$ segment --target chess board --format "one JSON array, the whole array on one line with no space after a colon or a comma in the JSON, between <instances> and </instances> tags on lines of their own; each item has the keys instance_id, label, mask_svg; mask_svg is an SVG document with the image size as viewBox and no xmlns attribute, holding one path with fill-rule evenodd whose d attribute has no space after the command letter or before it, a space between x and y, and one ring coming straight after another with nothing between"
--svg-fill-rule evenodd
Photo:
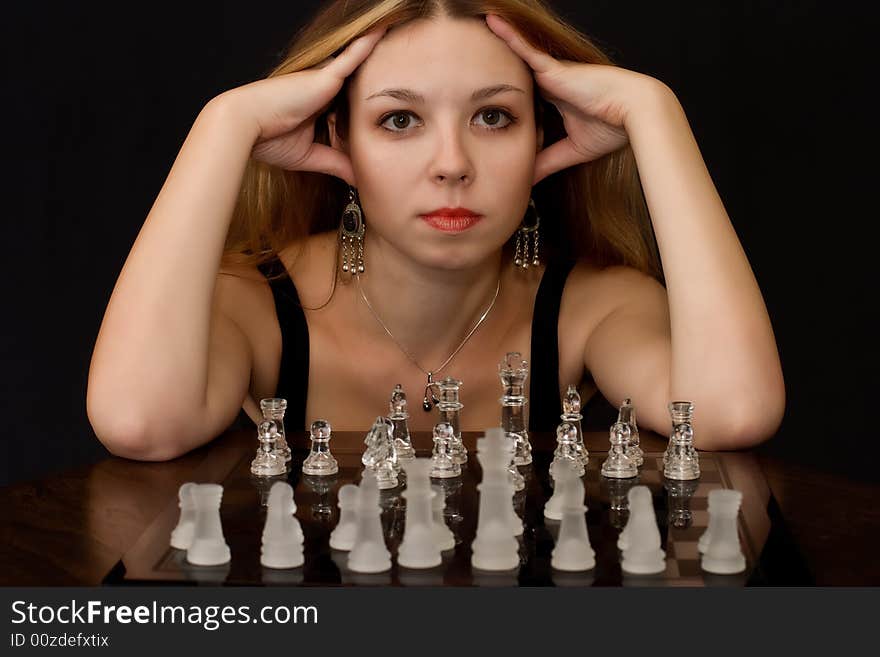
<instances>
[{"instance_id":1,"label":"chess board","mask_svg":"<svg viewBox=\"0 0 880 657\"><path fill-rule=\"evenodd\" d=\"M588 532L596 557L596 567L587 572L561 572L549 565L559 522L544 519L543 506L553 493L548 471L553 452L536 448L532 464L520 468L527 486L513 498L514 507L526 526L520 538L520 567L504 572L481 571L470 566L471 546L477 528L481 471L473 450L460 478L431 481L443 488L446 499L445 521L457 539L455 549L444 552L441 566L425 570L401 568L395 561L405 526L404 485L381 491L382 525L394 566L386 573L364 575L347 569L347 553L329 548L329 534L338 522L337 491L346 483L359 483L362 470L359 450L336 454L341 470L333 477L312 477L300 473L307 450L295 449L288 475L275 478L261 478L250 475L249 464L253 455L250 449L220 451L212 461L193 473L192 481L221 483L224 487L221 514L225 538L231 549L232 561L221 567L199 567L186 563L185 552L169 547L169 536L180 515L175 497L104 580L107 585L154 584L361 586L741 586L761 582L759 556L768 535L767 501L733 460L743 455L701 452L701 478L691 482L667 481L662 474L662 453L648 452L638 478L614 481L598 474L606 453L591 451L585 477ZM736 488L745 494L738 522L740 539L747 562L746 572L736 575L715 576L701 570L697 541L708 525L708 491L718 488ZM650 487L667 561L666 572L650 576L634 576L621 572L617 538L627 519L626 494L631 486L639 484ZM269 487L279 479L293 485L298 518L303 528L305 565L286 570L263 568L258 561ZM430 456L429 452L418 449L418 456Z\"/></svg>"}]
</instances>

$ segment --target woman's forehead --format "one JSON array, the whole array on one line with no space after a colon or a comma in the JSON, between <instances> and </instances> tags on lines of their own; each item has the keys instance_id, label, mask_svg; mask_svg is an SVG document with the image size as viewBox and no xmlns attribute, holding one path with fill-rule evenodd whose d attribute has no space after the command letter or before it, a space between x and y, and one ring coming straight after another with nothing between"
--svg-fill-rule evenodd
<instances>
[{"instance_id":1,"label":"woman's forehead","mask_svg":"<svg viewBox=\"0 0 880 657\"><path fill-rule=\"evenodd\" d=\"M463 94L462 100L468 100L473 92L491 86L505 84L528 91L531 87L531 72L526 63L489 29L482 19L453 19L445 18L421 19L391 29L379 42L351 79L352 101L372 103L377 101L366 99L389 89L408 89L424 96L427 102L431 102L433 93L442 89L444 94Z\"/></svg>"}]
</instances>

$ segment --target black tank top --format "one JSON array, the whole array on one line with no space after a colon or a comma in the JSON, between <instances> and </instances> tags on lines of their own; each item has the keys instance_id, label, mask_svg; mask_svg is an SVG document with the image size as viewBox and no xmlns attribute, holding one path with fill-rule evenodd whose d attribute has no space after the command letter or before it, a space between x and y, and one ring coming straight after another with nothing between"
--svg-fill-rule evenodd
<instances>
[{"instance_id":1,"label":"black tank top","mask_svg":"<svg viewBox=\"0 0 880 657\"><path fill-rule=\"evenodd\" d=\"M560 421L561 405L559 390L558 319L563 289L573 264L553 262L547 265L536 295L532 325L529 397L529 431L554 431ZM284 425L298 429L307 428L305 415L308 390L309 358L309 337L307 321L301 306L296 288L280 260L276 259L258 267L266 277L282 274L283 276L270 281L282 337L282 351L276 395L289 401ZM597 391L582 409L584 430L606 429L616 420L617 412Z\"/></svg>"}]
</instances>

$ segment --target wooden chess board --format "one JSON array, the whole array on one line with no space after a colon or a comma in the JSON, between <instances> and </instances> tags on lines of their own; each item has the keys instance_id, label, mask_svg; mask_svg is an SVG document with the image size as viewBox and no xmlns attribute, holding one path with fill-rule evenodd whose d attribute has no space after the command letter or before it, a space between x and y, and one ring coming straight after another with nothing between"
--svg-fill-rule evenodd
<instances>
[{"instance_id":1,"label":"wooden chess board","mask_svg":"<svg viewBox=\"0 0 880 657\"><path fill-rule=\"evenodd\" d=\"M596 568L585 572L564 572L551 569L550 560L559 523L543 518L543 506L552 493L548 471L553 453L548 449L535 449L533 464L519 468L526 480L526 488L514 497L514 507L526 526L520 542L520 567L500 573L476 570L470 566L471 545L476 533L479 499L476 486L483 476L472 447L460 478L431 481L444 489L446 500L445 520L457 539L455 548L444 553L442 566L421 570L399 567L395 554L403 536L405 517L404 485L381 491L382 525L394 566L386 573L363 575L347 570L347 553L329 548L329 534L338 522L337 491L346 483L359 483L362 468L358 449L335 453L340 465L339 473L331 477L302 476L301 465L308 451L296 448L288 475L277 478L259 478L249 474L252 448L216 450L213 457L193 473L192 482L224 485L221 515L225 538L231 549L231 562L221 567L199 567L186 563L185 552L169 547L169 536L179 517L178 499L173 499L104 581L108 584L297 585L320 586L374 585L385 586L741 586L763 582L759 556L769 535L770 521L766 512L769 493L759 471L749 465L749 454L701 453L701 478L693 482L673 482L662 477L662 453L648 452L637 479L611 480L600 476L599 469L607 453L591 451L585 481L588 531L596 557ZM745 573L719 576L702 572L696 543L708 524L707 492L716 488L735 488L744 493L738 522L741 543L748 563ZM621 572L617 538L627 519L626 492L636 483L650 487L667 561L666 572L651 576L632 576ZM305 565L288 571L263 568L258 561L269 486L279 479L293 485L298 518L303 528ZM418 456L429 456L429 452L418 449Z\"/></svg>"}]
</instances>

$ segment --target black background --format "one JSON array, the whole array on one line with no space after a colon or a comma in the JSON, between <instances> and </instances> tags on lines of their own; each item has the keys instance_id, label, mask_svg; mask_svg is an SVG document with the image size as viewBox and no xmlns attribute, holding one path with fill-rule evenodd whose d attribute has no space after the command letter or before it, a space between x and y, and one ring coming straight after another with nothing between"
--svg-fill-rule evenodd
<instances>
[{"instance_id":1,"label":"black background","mask_svg":"<svg viewBox=\"0 0 880 657\"><path fill-rule=\"evenodd\" d=\"M0 484L30 479L107 456L88 425L84 401L89 361L107 301L130 248L197 113L213 95L266 75L317 2L238 2L102 5L54 2L46 4L18 3L3 16L3 180L4 308L2 324L2 439L6 449ZM877 40L867 3L742 1L706 2L608 1L550 3L604 47L620 65L660 78L674 90L684 106L703 155L760 284L776 331L788 393L786 418L778 435L761 449L795 462L822 463L825 468L857 478L874 478L874 345L876 301L874 266L875 106L867 99L877 80L873 55Z\"/></svg>"}]
</instances>

